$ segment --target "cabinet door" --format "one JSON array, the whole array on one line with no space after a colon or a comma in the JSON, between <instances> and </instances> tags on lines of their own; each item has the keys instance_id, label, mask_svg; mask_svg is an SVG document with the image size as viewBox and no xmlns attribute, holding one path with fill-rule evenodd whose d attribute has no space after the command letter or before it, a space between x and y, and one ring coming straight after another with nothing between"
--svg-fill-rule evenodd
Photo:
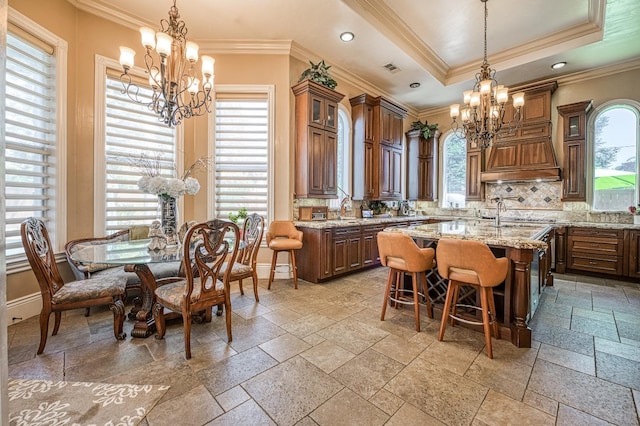
<instances>
[{"instance_id":1,"label":"cabinet door","mask_svg":"<svg viewBox=\"0 0 640 426\"><path fill-rule=\"evenodd\" d=\"M393 114L391 111L385 108L380 108L380 134L381 132L380 143L390 145L394 145L393 122L394 119Z\"/></svg>"},{"instance_id":2,"label":"cabinet door","mask_svg":"<svg viewBox=\"0 0 640 426\"><path fill-rule=\"evenodd\" d=\"M392 141L393 145L399 148L402 148L403 142L403 118L396 114L392 114Z\"/></svg>"},{"instance_id":3,"label":"cabinet door","mask_svg":"<svg viewBox=\"0 0 640 426\"><path fill-rule=\"evenodd\" d=\"M380 145L380 152L381 157L380 166L379 182L380 188L380 198L385 199L397 199L401 198L401 185L402 179L401 172L402 152L396 148Z\"/></svg>"},{"instance_id":4,"label":"cabinet door","mask_svg":"<svg viewBox=\"0 0 640 426\"><path fill-rule=\"evenodd\" d=\"M320 278L323 279L331 277L333 274L332 263L332 258L333 240L332 229L324 229L322 235L320 259Z\"/></svg>"},{"instance_id":5,"label":"cabinet door","mask_svg":"<svg viewBox=\"0 0 640 426\"><path fill-rule=\"evenodd\" d=\"M628 260L628 275L631 277L640 278L640 231L632 230L634 231L629 231L629 252L627 262Z\"/></svg>"},{"instance_id":6,"label":"cabinet door","mask_svg":"<svg viewBox=\"0 0 640 426\"><path fill-rule=\"evenodd\" d=\"M309 110L308 125L313 126L320 128L324 128L326 119L325 102L324 98L316 95L310 94L309 97Z\"/></svg>"},{"instance_id":7,"label":"cabinet door","mask_svg":"<svg viewBox=\"0 0 640 426\"><path fill-rule=\"evenodd\" d=\"M562 188L563 190L562 197L562 201L582 201L586 200L585 158L584 153L584 140L563 142L564 166L564 176Z\"/></svg>"},{"instance_id":8,"label":"cabinet door","mask_svg":"<svg viewBox=\"0 0 640 426\"><path fill-rule=\"evenodd\" d=\"M377 190L379 178L378 174L378 170L374 148L372 143L364 142L364 147L364 199L378 199L378 192Z\"/></svg>"},{"instance_id":9,"label":"cabinet door","mask_svg":"<svg viewBox=\"0 0 640 426\"><path fill-rule=\"evenodd\" d=\"M308 156L308 186L309 184L308 192L309 194L318 195L322 195L325 193L324 174L326 166L324 156L325 158L325 131L309 126L308 149L309 149Z\"/></svg>"},{"instance_id":10,"label":"cabinet door","mask_svg":"<svg viewBox=\"0 0 640 426\"><path fill-rule=\"evenodd\" d=\"M325 100L325 112L324 110L325 129L333 132L337 132L338 124L337 116L338 112L338 108L337 103L329 101L330 100Z\"/></svg>"},{"instance_id":11,"label":"cabinet door","mask_svg":"<svg viewBox=\"0 0 640 426\"><path fill-rule=\"evenodd\" d=\"M360 269L362 266L362 247L361 245L362 239L360 235L353 235L348 240L348 248L347 246L348 254L349 271Z\"/></svg>"},{"instance_id":12,"label":"cabinet door","mask_svg":"<svg viewBox=\"0 0 640 426\"><path fill-rule=\"evenodd\" d=\"M337 137L335 133L329 132L325 132L324 152L323 159L324 164L323 175L323 193L326 195L337 195Z\"/></svg>"},{"instance_id":13,"label":"cabinet door","mask_svg":"<svg viewBox=\"0 0 640 426\"><path fill-rule=\"evenodd\" d=\"M336 275L341 274L349 270L348 246L349 241L347 237L343 235L334 235L333 240L333 274Z\"/></svg>"},{"instance_id":14,"label":"cabinet door","mask_svg":"<svg viewBox=\"0 0 640 426\"><path fill-rule=\"evenodd\" d=\"M435 166L433 157L421 157L419 160L418 174L419 184L418 199L426 201L434 201L435 194L434 189L435 183L433 179L434 175L433 171Z\"/></svg>"}]
</instances>

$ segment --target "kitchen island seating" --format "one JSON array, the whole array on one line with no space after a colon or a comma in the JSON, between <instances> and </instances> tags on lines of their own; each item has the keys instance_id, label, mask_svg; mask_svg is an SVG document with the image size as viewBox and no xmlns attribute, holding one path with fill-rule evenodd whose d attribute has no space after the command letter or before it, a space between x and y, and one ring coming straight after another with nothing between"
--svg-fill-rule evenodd
<instances>
[{"instance_id":1,"label":"kitchen island seating","mask_svg":"<svg viewBox=\"0 0 640 426\"><path fill-rule=\"evenodd\" d=\"M438 273L449 282L441 322L438 339L442 342L448 319L451 319L451 326L455 325L455 320L483 327L488 358L492 359L491 331L492 327L496 338L500 338L493 292L493 288L501 284L506 278L509 266L509 261L506 257L496 258L489 247L484 243L478 241L455 239L440 239L437 244L436 255L438 266ZM457 316L458 299L460 292L460 287L465 285L472 286L480 293L480 307L470 306L465 305L465 307L480 310L482 315L482 321L474 321Z\"/></svg>"},{"instance_id":2,"label":"kitchen island seating","mask_svg":"<svg viewBox=\"0 0 640 426\"><path fill-rule=\"evenodd\" d=\"M434 257L436 251L432 248L419 248L410 236L401 233L384 231L377 234L377 241L379 254L382 265L389 268L389 272L386 286L381 315L381 322L384 319L388 302L410 305L414 306L415 325L416 331L420 332L420 322L419 301L421 296L425 298L428 316L433 319L433 312L428 292L426 277L427 272L435 267ZM412 290L404 289L404 273L412 274ZM403 297L405 293L411 293L413 297L410 301ZM418 290L418 280L420 281L423 293Z\"/></svg>"},{"instance_id":3,"label":"kitchen island seating","mask_svg":"<svg viewBox=\"0 0 640 426\"><path fill-rule=\"evenodd\" d=\"M117 340L121 340L125 338L123 331L124 313L124 306L123 299L125 294L126 278L122 277L104 277L85 279L65 283L61 277L56 262L55 253L51 245L49 235L44 222L38 218L30 217L21 224L21 237L23 246L30 265L39 283L42 299L42 307L40 315L40 342L36 353L41 355L46 344L50 314L54 313L55 320L52 335L56 335L59 329L62 311L104 305L108 305L114 316L114 335Z\"/></svg>"},{"instance_id":4,"label":"kitchen island seating","mask_svg":"<svg viewBox=\"0 0 640 426\"><path fill-rule=\"evenodd\" d=\"M231 267L222 274L222 266L226 259L232 264L235 262L238 250L239 232L238 226L229 221L215 219L210 221L192 226L185 235L181 249L183 251L182 258L185 277L174 277L158 279L155 294L156 301L152 311L157 329L157 339L163 339L166 330L164 313L166 309L183 315L185 358L191 359L190 335L193 315L204 311L204 322L210 322L212 318L212 307L224 304L228 342L232 341L231 320L230 284Z\"/></svg>"},{"instance_id":5,"label":"kitchen island seating","mask_svg":"<svg viewBox=\"0 0 640 426\"><path fill-rule=\"evenodd\" d=\"M243 248L239 250L236 262L233 263L230 277L230 281L238 281L241 294L244 295L242 280L248 278L252 279L254 294L256 302L259 302L258 287L258 280L256 267L257 261L257 256L263 236L264 226L264 218L256 213L247 216L244 222L242 233L242 241L246 244ZM222 269L224 274L229 263L225 262Z\"/></svg>"},{"instance_id":6,"label":"kitchen island seating","mask_svg":"<svg viewBox=\"0 0 640 426\"><path fill-rule=\"evenodd\" d=\"M280 251L288 252L290 256L295 289L298 289L297 272L294 251L303 248L303 232L298 230L295 226L292 221L272 221L269 226L266 236L267 245L273 251L271 267L268 285L268 289L271 289L271 285L273 280L276 266L277 256Z\"/></svg>"}]
</instances>

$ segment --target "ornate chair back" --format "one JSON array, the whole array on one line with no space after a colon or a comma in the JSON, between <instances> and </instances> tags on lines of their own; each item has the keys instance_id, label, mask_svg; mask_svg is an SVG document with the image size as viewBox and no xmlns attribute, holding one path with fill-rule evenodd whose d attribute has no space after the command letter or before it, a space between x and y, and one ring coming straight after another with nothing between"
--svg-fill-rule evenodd
<instances>
[{"instance_id":1,"label":"ornate chair back","mask_svg":"<svg viewBox=\"0 0 640 426\"><path fill-rule=\"evenodd\" d=\"M54 250L52 250L48 232L43 221L37 218L31 217L24 221L21 225L21 236L23 245L30 265L38 281L43 299L43 304L51 304L52 298L65 284L61 277L56 263Z\"/></svg>"}]
</instances>

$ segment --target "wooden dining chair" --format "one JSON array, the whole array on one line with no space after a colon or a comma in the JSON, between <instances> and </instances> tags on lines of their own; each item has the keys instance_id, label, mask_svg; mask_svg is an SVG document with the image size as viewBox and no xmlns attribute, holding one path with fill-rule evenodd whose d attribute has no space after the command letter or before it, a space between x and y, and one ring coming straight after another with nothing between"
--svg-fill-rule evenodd
<instances>
[{"instance_id":1,"label":"wooden dining chair","mask_svg":"<svg viewBox=\"0 0 640 426\"><path fill-rule=\"evenodd\" d=\"M239 249L236 262L232 263L232 268L230 276L230 281L238 281L241 294L244 295L243 286L243 279L252 278L254 294L256 302L259 302L258 287L258 280L256 267L257 261L257 256L262 240L264 229L264 218L256 213L247 216L244 222L242 233L242 240L245 246ZM222 270L224 273L230 262L224 262Z\"/></svg>"},{"instance_id":2,"label":"wooden dining chair","mask_svg":"<svg viewBox=\"0 0 640 426\"><path fill-rule=\"evenodd\" d=\"M85 279L65 283L61 277L56 262L55 253L51 246L48 232L43 221L38 218L30 217L21 224L21 238L30 265L39 283L42 299L42 309L40 315L40 343L36 353L41 355L46 344L50 314L54 313L55 322L52 335L56 335L59 329L62 311L104 305L108 305L114 316L114 335L117 340L121 340L125 338L123 331L124 313L124 306L123 299L125 294L126 278L120 277L104 277Z\"/></svg>"},{"instance_id":3,"label":"wooden dining chair","mask_svg":"<svg viewBox=\"0 0 640 426\"><path fill-rule=\"evenodd\" d=\"M229 287L231 272L229 267L223 274L222 267L225 260L233 264L238 253L239 227L230 221L215 219L214 220L192 226L185 236L183 246L183 268L185 277L174 277L157 280L155 295L156 300L153 310L153 314L157 329L157 339L163 339L166 330L164 314L166 310L182 314L184 333L185 357L191 359L190 337L192 317L204 311L204 322L210 322L212 318L212 307L220 304L224 305L228 341L232 341L230 292Z\"/></svg>"}]
</instances>

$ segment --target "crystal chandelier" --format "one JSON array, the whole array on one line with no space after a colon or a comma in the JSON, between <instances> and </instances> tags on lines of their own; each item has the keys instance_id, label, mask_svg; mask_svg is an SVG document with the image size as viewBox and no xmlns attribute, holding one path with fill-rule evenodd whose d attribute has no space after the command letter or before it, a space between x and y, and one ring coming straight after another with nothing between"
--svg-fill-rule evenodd
<instances>
[{"instance_id":1,"label":"crystal chandelier","mask_svg":"<svg viewBox=\"0 0 640 426\"><path fill-rule=\"evenodd\" d=\"M520 92L512 94L514 115L505 122L505 105L508 99L508 88L498 84L495 78L495 70L491 69L487 59L487 0L480 0L484 5L484 57L480 72L475 75L476 81L472 90L463 91L464 107L460 108L460 104L451 104L450 109L450 116L452 120L452 129L458 138L464 138L483 149L490 147L494 142L498 138L515 133L522 121L521 109L524 104L524 93Z\"/></svg>"},{"instance_id":2,"label":"crystal chandelier","mask_svg":"<svg viewBox=\"0 0 640 426\"><path fill-rule=\"evenodd\" d=\"M129 73L134 64L135 51L129 47L120 46L120 63L124 69L120 78L124 86L123 91L134 101L144 105L159 115L159 119L170 127L178 125L184 119L209 113L212 100L211 95L214 79L214 58L205 55L201 57L202 69L202 85L196 74L196 64L198 60L198 44L186 40L187 30L184 21L179 20L180 16L174 0L169 12L169 20L161 19L161 30L157 32L147 27L140 28L142 44L146 50L144 58L146 70L153 93L150 101L140 95L140 89ZM154 48L157 54L156 59L152 53Z\"/></svg>"}]
</instances>

